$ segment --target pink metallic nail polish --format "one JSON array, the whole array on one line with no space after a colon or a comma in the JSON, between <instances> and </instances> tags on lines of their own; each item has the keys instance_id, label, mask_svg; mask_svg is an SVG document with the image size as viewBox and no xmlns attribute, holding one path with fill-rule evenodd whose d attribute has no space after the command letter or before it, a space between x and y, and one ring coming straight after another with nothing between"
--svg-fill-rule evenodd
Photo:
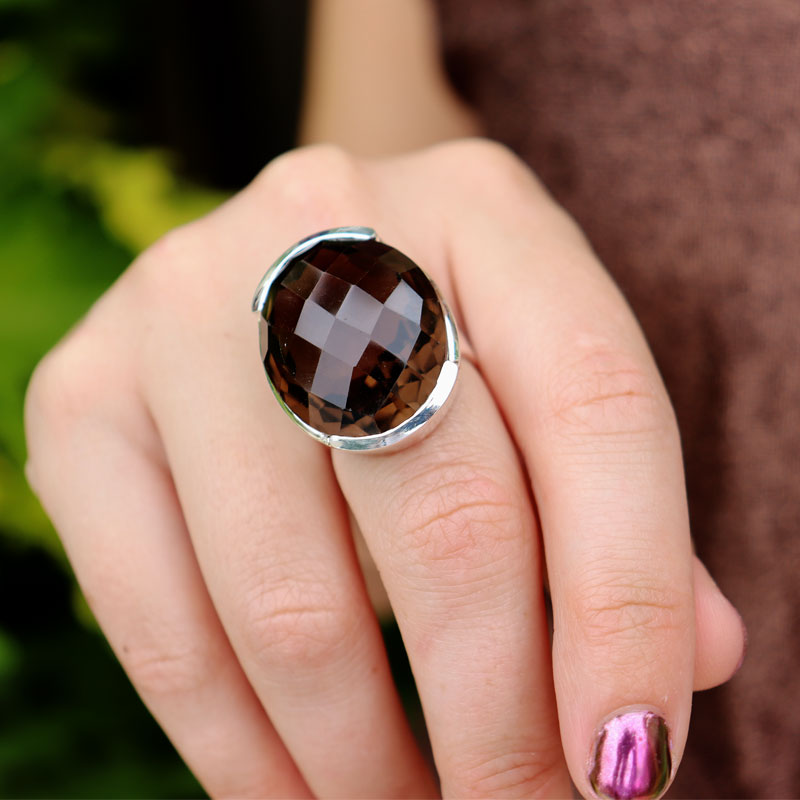
<instances>
[{"instance_id":1,"label":"pink metallic nail polish","mask_svg":"<svg viewBox=\"0 0 800 800\"><path fill-rule=\"evenodd\" d=\"M637 710L623 713L612 718L604 724L597 737L593 762L589 776L590 783L597 795L605 800L652 800L661 796L668 784L671 772L671 759L668 729L663 718L652 711Z\"/></svg>"}]
</instances>

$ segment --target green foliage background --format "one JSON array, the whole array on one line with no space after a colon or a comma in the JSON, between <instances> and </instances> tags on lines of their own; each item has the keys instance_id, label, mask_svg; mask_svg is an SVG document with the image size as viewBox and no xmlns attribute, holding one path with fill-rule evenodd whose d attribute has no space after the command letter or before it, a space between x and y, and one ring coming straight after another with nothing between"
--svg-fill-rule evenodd
<instances>
[{"instance_id":1,"label":"green foliage background","mask_svg":"<svg viewBox=\"0 0 800 800\"><path fill-rule=\"evenodd\" d=\"M138 699L96 627L76 587L54 531L26 484L23 469L26 456L22 422L24 391L34 366L140 251L167 230L209 210L223 198L218 193L185 184L176 177L170 153L124 146L117 141L119 126L112 113L88 101L75 87L76 66L90 56L97 64L115 44L114 4L85 6L39 0L0 0L0 797L190 797L203 793Z\"/></svg>"}]
</instances>

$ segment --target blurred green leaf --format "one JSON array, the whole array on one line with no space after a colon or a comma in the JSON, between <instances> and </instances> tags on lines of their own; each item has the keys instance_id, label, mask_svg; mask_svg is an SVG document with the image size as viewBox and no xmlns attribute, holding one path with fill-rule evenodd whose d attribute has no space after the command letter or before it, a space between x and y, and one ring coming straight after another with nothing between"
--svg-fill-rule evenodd
<instances>
[{"instance_id":1,"label":"blurred green leaf","mask_svg":"<svg viewBox=\"0 0 800 800\"><path fill-rule=\"evenodd\" d=\"M0 629L0 680L8 678L18 667L21 661L21 656L19 644L10 636Z\"/></svg>"},{"instance_id":2,"label":"blurred green leaf","mask_svg":"<svg viewBox=\"0 0 800 800\"><path fill-rule=\"evenodd\" d=\"M168 231L203 215L221 203L227 197L222 193L189 186L177 180L164 151L123 149L104 142L72 140L55 145L45 156L44 166L48 173L60 177L73 186L85 189L96 203L106 228L116 239L135 251L142 250Z\"/></svg>"},{"instance_id":3,"label":"blurred green leaf","mask_svg":"<svg viewBox=\"0 0 800 800\"><path fill-rule=\"evenodd\" d=\"M132 689L101 635L66 563L60 543L23 475L26 452L22 420L25 389L36 363L55 345L139 252L168 229L203 214L222 200L223 195L179 181L165 150L128 148L109 138L113 122L110 110L93 106L72 83L79 54L113 54L115 37L125 36L120 5L99 3L71 4L49 0L0 0L0 797L196 797L204 794Z\"/></svg>"}]
</instances>

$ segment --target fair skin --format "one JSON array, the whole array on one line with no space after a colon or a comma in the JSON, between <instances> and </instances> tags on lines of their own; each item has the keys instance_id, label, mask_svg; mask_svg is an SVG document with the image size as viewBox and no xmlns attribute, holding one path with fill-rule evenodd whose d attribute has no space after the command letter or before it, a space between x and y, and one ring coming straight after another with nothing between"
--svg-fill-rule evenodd
<instances>
[{"instance_id":1,"label":"fair skin","mask_svg":"<svg viewBox=\"0 0 800 800\"><path fill-rule=\"evenodd\" d=\"M418 1L341 0L317 4L303 139L340 144L304 148L275 159L250 186L210 215L165 237L140 257L36 370L27 396L28 476L59 531L86 598L141 696L208 791L216 797L436 797L440 790L405 721L354 546L348 506L381 573L415 673L443 797L569 797L571 778L583 796L592 797L586 774L595 728L608 714L633 704L651 706L666 716L676 764L685 746L692 691L717 685L732 675L743 649L740 619L692 553L677 424L653 358L628 306L577 228L520 161L499 145L475 138L434 145L476 130L474 118L451 93L439 70L429 7ZM252 291L269 263L295 241L316 230L366 224L425 267L455 311L467 353L456 396L432 435L399 452L368 456L328 451L292 425L271 397L257 354L255 320L248 312ZM397 74L376 57L365 67L341 45L343 25L363 24L378 53L390 53L402 35L422 48L413 68ZM544 569L553 603L554 635L551 653L544 601ZM352 122L365 97L378 98L371 114Z\"/></svg>"}]
</instances>

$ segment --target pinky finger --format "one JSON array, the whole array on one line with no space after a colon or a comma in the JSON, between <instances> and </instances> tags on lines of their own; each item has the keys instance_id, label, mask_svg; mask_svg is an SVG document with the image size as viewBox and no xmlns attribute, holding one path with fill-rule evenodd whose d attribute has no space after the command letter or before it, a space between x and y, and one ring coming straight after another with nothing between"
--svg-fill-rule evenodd
<instances>
[{"instance_id":1,"label":"pinky finger","mask_svg":"<svg viewBox=\"0 0 800 800\"><path fill-rule=\"evenodd\" d=\"M743 621L738 612L717 587L703 563L695 556L694 561L694 577L696 620L696 637L694 690L699 691L715 687L727 681L736 673L744 658L746 643L746 632Z\"/></svg>"},{"instance_id":2,"label":"pinky finger","mask_svg":"<svg viewBox=\"0 0 800 800\"><path fill-rule=\"evenodd\" d=\"M207 791L214 797L311 797L309 790L254 694L232 652L203 584L169 474L120 433L84 420L53 424L55 410L48 407L48 397L63 397L35 386L28 399L29 477L59 533L85 596L116 654L147 706Z\"/></svg>"}]
</instances>

